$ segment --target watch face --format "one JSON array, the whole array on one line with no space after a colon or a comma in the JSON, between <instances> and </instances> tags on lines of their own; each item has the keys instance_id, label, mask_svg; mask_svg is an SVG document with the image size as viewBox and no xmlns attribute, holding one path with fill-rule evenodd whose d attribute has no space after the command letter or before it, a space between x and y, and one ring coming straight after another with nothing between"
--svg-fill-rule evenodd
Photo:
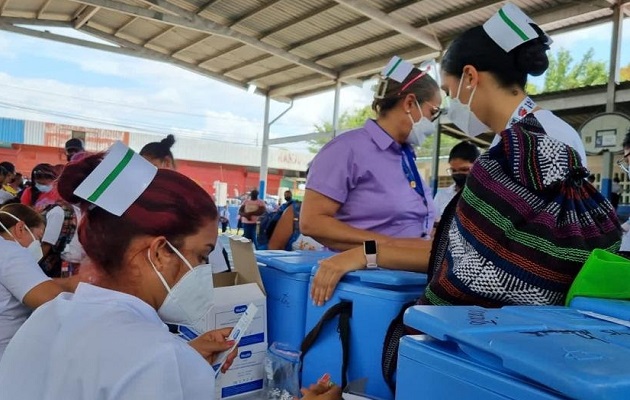
<instances>
[{"instance_id":1,"label":"watch face","mask_svg":"<svg viewBox=\"0 0 630 400\"><path fill-rule=\"evenodd\" d=\"M366 241L365 243L364 241L364 246L365 254L376 254L377 251L376 246L376 241Z\"/></svg>"}]
</instances>

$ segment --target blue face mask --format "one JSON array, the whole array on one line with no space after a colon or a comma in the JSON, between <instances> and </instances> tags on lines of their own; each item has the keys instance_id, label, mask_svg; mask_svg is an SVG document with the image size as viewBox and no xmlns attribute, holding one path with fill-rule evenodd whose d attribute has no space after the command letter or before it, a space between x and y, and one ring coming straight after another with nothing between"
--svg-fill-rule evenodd
<instances>
[{"instance_id":1,"label":"blue face mask","mask_svg":"<svg viewBox=\"0 0 630 400\"><path fill-rule=\"evenodd\" d=\"M36 189L43 193L47 193L51 191L52 189L52 185L45 185L37 183L35 185Z\"/></svg>"}]
</instances>

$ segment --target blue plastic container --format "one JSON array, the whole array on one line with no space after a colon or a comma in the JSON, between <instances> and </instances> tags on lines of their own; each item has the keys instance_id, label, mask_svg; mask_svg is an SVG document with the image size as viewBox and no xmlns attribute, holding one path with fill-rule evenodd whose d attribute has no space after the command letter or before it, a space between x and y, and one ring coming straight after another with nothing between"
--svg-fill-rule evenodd
<instances>
[{"instance_id":1,"label":"blue plastic container","mask_svg":"<svg viewBox=\"0 0 630 400\"><path fill-rule=\"evenodd\" d=\"M270 253L271 251L258 252L256 254L260 273L266 293L268 319L267 323L269 344L276 342L286 343L298 351L304 335L306 304L309 298L308 288L311 270L316 265L320 259L329 257L332 253L326 252L294 252Z\"/></svg>"},{"instance_id":2,"label":"blue plastic container","mask_svg":"<svg viewBox=\"0 0 630 400\"><path fill-rule=\"evenodd\" d=\"M600 314L622 319L630 322L630 301L606 299L591 298L583 297L574 297L569 307L585 311L589 311Z\"/></svg>"},{"instance_id":3,"label":"blue plastic container","mask_svg":"<svg viewBox=\"0 0 630 400\"><path fill-rule=\"evenodd\" d=\"M365 394L372 398L383 399L393 399L393 395L382 377L381 361L384 339L391 322L400 312L405 304L414 301L422 294L427 282L426 274L400 271L380 270L362 270L347 274L338 285L331 300L321 307L314 306L310 300L307 305L306 328L307 333L317 324L326 310L341 301L352 302L352 316L350 320L350 345L348 369L348 382L367 378ZM335 383L341 384L342 349L337 328L337 318L327 323L316 342L306 355L304 359L302 378L302 384L306 386L317 381L327 371Z\"/></svg>"},{"instance_id":4,"label":"blue plastic container","mask_svg":"<svg viewBox=\"0 0 630 400\"><path fill-rule=\"evenodd\" d=\"M588 317L571 308L557 307L505 307L501 309L487 309L472 306L466 307L415 306L405 313L405 324L426 333L422 335L404 337L400 345L397 378L397 399L417 399L419 391L428 399L469 399L500 400L511 399L544 400L552 399L617 400L630 399L630 370L627 366L630 355L630 328Z\"/></svg>"}]
</instances>

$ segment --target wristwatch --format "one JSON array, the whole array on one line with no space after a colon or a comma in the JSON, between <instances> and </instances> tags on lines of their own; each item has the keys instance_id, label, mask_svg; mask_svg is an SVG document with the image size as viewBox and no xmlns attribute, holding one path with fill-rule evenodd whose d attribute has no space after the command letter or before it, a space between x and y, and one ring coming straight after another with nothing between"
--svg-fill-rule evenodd
<instances>
[{"instance_id":1,"label":"wristwatch","mask_svg":"<svg viewBox=\"0 0 630 400\"><path fill-rule=\"evenodd\" d=\"M366 268L373 269L377 268L376 258L377 256L377 244L375 240L364 241L364 252L366 259Z\"/></svg>"}]
</instances>

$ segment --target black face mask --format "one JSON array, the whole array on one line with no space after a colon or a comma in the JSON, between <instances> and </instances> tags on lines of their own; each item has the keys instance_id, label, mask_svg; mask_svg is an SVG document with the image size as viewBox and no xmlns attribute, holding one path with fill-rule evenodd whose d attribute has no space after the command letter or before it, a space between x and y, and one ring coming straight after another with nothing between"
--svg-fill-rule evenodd
<instances>
[{"instance_id":1,"label":"black face mask","mask_svg":"<svg viewBox=\"0 0 630 400\"><path fill-rule=\"evenodd\" d=\"M288 202L292 200L292 197L284 197L285 201Z\"/></svg>"},{"instance_id":2,"label":"black face mask","mask_svg":"<svg viewBox=\"0 0 630 400\"><path fill-rule=\"evenodd\" d=\"M456 173L451 175L452 178L457 188L463 188L466 182L466 181L468 174L462 173Z\"/></svg>"}]
</instances>

